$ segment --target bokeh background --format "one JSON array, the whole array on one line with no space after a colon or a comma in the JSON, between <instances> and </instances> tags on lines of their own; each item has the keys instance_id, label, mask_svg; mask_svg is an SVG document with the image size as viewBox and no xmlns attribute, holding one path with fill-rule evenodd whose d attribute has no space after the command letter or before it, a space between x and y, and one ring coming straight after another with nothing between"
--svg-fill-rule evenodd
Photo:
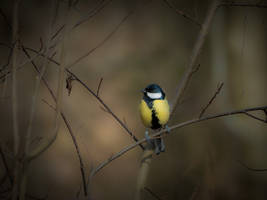
<instances>
[{"instance_id":1,"label":"bokeh background","mask_svg":"<svg viewBox=\"0 0 267 200\"><path fill-rule=\"evenodd\" d=\"M71 63L80 56L94 48L106 38L129 12L133 12L104 44L70 69L95 92L99 82L103 78L100 96L138 138L143 138L145 130L139 118L138 105L142 96L140 90L150 83L158 83L165 90L170 102L174 99L177 86L189 61L193 46L200 29L193 21L179 15L162 0L138 1L108 0L98 1L80 0L70 12L70 25L74 24L96 8L103 6L94 16L68 33L66 52L67 63ZM182 199L266 199L267 172L258 172L250 171L240 164L239 161L253 168L267 168L267 126L263 123L244 116L231 116L196 124L172 131L165 140L166 152L154 157L147 181L147 187L163 200ZM267 33L266 8L244 7L221 7L217 11L198 61L200 66L169 124L173 125L197 117L202 109L213 95L219 83L224 82L224 87L206 113L219 113L239 109L267 105L267 73L267 52L266 37ZM74 80L71 96L65 88L63 94L63 110L70 123L79 145L85 166L87 177L92 168L120 150L133 142L123 129L110 115L102 110L99 102ZM47 199L75 199L81 184L79 163L74 146L65 124L62 121L56 141L49 149L31 163L27 193L42 198L47 195ZM92 199L133 199L142 150L138 147L111 163L94 177L90 190ZM45 38L48 28L51 1L22 0L19 9L19 37L24 45L38 50L40 46L40 38ZM23 139L27 129L37 73L29 62L17 72L18 88L19 133ZM55 105L45 85L41 84L34 122L31 147L34 147L53 134L55 112L43 100ZM10 168L12 168L12 157L8 149L12 152L11 77L9 76L0 83L0 110L1 144L4 148ZM184 0L176 1L169 1L174 7L190 16L200 23L204 20L210 1ZM13 1L4 0L0 2L1 13L0 20L0 43L11 45L11 31L8 27L8 23L12 22ZM57 83L58 66L50 63L44 75L55 92ZM58 14L53 33L62 26L68 1L60 1ZM10 49L1 44L0 49L0 67L7 63ZM21 51L17 62L22 63L28 60ZM38 56L34 61L40 66L44 59ZM148 191L144 199L156 199ZM263 5L265 1L243 1ZM2 183L0 189L4 190L9 187L7 183ZM1 177L6 173L1 162ZM1 75L10 70L9 66L1 71ZM60 52L53 57L58 61ZM258 116L266 117L259 112Z\"/></svg>"}]
</instances>

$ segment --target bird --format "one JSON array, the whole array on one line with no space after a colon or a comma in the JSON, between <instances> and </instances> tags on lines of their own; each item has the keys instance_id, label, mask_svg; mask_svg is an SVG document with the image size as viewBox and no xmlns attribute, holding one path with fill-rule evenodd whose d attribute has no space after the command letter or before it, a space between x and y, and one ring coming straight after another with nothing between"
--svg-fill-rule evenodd
<instances>
[{"instance_id":1,"label":"bird","mask_svg":"<svg viewBox=\"0 0 267 200\"><path fill-rule=\"evenodd\" d=\"M164 92L160 86L154 83L153 84L149 84L146 88L142 90L143 96L139 108L141 120L143 122L144 126L153 130L159 130L163 128L167 128L168 129L167 125L166 125L169 119L170 115L170 109L168 101ZM165 146L162 138L158 138L152 141L149 137L148 132L146 129L145 135L147 140L149 144L153 146L157 155L165 151Z\"/></svg>"}]
</instances>

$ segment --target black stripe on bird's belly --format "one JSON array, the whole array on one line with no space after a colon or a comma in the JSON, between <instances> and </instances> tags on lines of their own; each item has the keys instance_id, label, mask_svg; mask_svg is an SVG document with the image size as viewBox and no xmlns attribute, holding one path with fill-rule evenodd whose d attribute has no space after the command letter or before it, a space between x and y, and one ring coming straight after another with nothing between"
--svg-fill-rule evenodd
<instances>
[{"instance_id":1,"label":"black stripe on bird's belly","mask_svg":"<svg viewBox=\"0 0 267 200\"><path fill-rule=\"evenodd\" d=\"M161 128L161 123L160 125L159 120L157 116L156 117L156 112L153 108L152 111L152 124L151 122L152 126L151 128L153 129L157 129Z\"/></svg>"}]
</instances>

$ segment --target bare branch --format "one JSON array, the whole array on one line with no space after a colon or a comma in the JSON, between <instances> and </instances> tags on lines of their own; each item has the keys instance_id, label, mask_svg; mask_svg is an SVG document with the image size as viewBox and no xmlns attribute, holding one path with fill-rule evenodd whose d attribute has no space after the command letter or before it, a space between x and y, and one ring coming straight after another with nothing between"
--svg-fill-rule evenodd
<instances>
[{"instance_id":1,"label":"bare branch","mask_svg":"<svg viewBox=\"0 0 267 200\"><path fill-rule=\"evenodd\" d=\"M85 54L81 56L74 61L65 68L70 68L77 64L78 63L82 60L84 59L94 52L103 45L117 32L120 27L128 18L132 13L133 15L133 11L129 13L128 13L117 26L116 26L112 32L111 32L97 45ZM27 47L24 46L24 49L28 50L37 54L43 57L45 57L45 56L42 52L38 52L37 50ZM56 61L52 58L53 56L50 57L46 59L50 60L49 61L59 66L60 64L60 63ZM5 75L0 76L0 79L2 79L7 75L11 73L11 71L9 71L4 74ZM2 43L0 43L0 45L10 48L11 48L8 44ZM22 67L18 68L21 69L21 68Z\"/></svg>"},{"instance_id":2,"label":"bare branch","mask_svg":"<svg viewBox=\"0 0 267 200\"><path fill-rule=\"evenodd\" d=\"M233 7L249 7L254 8L252 7L257 8L267 8L267 5L262 4L258 3L259 4L251 3L244 3L240 2L242 3L236 2L223 2L218 6Z\"/></svg>"},{"instance_id":3,"label":"bare branch","mask_svg":"<svg viewBox=\"0 0 267 200\"><path fill-rule=\"evenodd\" d=\"M8 59L7 58L7 63L3 65L0 69L0 74L4 69L5 71L6 67L8 67L10 63L12 57L13 51L13 47L12 47L9 52Z\"/></svg>"},{"instance_id":4,"label":"bare branch","mask_svg":"<svg viewBox=\"0 0 267 200\"><path fill-rule=\"evenodd\" d=\"M201 28L202 25L195 19L182 11L178 9L171 3L167 0L163 0L167 5L168 7L172 9L179 15L180 15L186 19L187 19L195 24L199 27Z\"/></svg>"},{"instance_id":5,"label":"bare branch","mask_svg":"<svg viewBox=\"0 0 267 200\"><path fill-rule=\"evenodd\" d=\"M87 14L87 16L82 19L75 24L72 29L74 29L82 24L92 18L97 14L103 9L110 3L113 1L111 0L100 0L100 4L95 7L97 8L95 8Z\"/></svg>"},{"instance_id":6,"label":"bare branch","mask_svg":"<svg viewBox=\"0 0 267 200\"><path fill-rule=\"evenodd\" d=\"M49 102L44 99L42 99L43 102L48 105L51 109L56 110L56 108L52 105L49 103L47 103Z\"/></svg>"},{"instance_id":7,"label":"bare branch","mask_svg":"<svg viewBox=\"0 0 267 200\"><path fill-rule=\"evenodd\" d=\"M237 160L237 162L248 170L258 172L266 172L267 170L267 168L261 168L263 169L256 168L252 168L248 166L239 160Z\"/></svg>"},{"instance_id":8,"label":"bare branch","mask_svg":"<svg viewBox=\"0 0 267 200\"><path fill-rule=\"evenodd\" d=\"M70 134L76 150L76 154L77 153L80 165L80 169L82 178L83 187L85 195L86 197L87 195L87 188L84 166L82 158L78 144L78 143L73 132L71 127L64 114L61 111L61 116L63 119L68 129Z\"/></svg>"},{"instance_id":9,"label":"bare branch","mask_svg":"<svg viewBox=\"0 0 267 200\"><path fill-rule=\"evenodd\" d=\"M68 69L70 69L71 68L82 60L89 56L91 54L99 48L109 40L117 31L120 27L129 17L133 12L129 12L120 22L113 30L113 31L108 34L101 42L89 51L83 55L78 58L70 64L65 67Z\"/></svg>"},{"instance_id":10,"label":"bare branch","mask_svg":"<svg viewBox=\"0 0 267 200\"><path fill-rule=\"evenodd\" d=\"M20 45L24 47L21 47L21 50L25 53L23 49L33 52L38 55L44 57L44 58L46 57L45 54L34 49ZM45 58L48 59L51 62L57 65L60 65L60 63L54 60L53 57L55 55L53 55L50 57ZM12 70L11 70L0 76L0 80L1 80L10 74L12 74ZM10 49L13 49L13 45L10 45L3 43L0 42L0 45L6 47ZM22 66L21 64L20 66L16 68L17 71L23 68L24 64L27 64L25 62ZM33 58L32 60L32 56L30 60L28 56L28 61L26 61L26 62L34 60ZM35 59L35 56L34 57Z\"/></svg>"},{"instance_id":11,"label":"bare branch","mask_svg":"<svg viewBox=\"0 0 267 200\"><path fill-rule=\"evenodd\" d=\"M152 196L156 199L159 200L163 200L161 198L150 189L148 187L144 187L145 192L146 191Z\"/></svg>"},{"instance_id":12,"label":"bare branch","mask_svg":"<svg viewBox=\"0 0 267 200\"><path fill-rule=\"evenodd\" d=\"M72 30L78 27L79 26L92 18L96 15L109 4L112 0L100 0L100 4L95 7L97 8L95 8L88 13L87 16L86 16L81 19L71 28ZM61 32L62 32L65 27L65 25L62 25L51 38L52 40L56 38L59 34ZM57 41L53 47L57 45L60 40L58 41Z\"/></svg>"},{"instance_id":13,"label":"bare branch","mask_svg":"<svg viewBox=\"0 0 267 200\"><path fill-rule=\"evenodd\" d=\"M153 138L154 138L163 134L171 130L188 126L200 122L227 116L243 114L247 112L256 111L263 111L267 109L267 106L264 106L260 107L256 107L239 110L229 112L225 112L220 114L210 115L202 118L198 118L194 119L184 122L177 124L172 126L167 129L164 129L155 133L150 136ZM101 163L95 168L91 174L91 178L97 174L98 172L109 164L114 160L115 160L134 148L139 145L146 142L146 138L142 138L136 142L131 144L124 148L120 151ZM165 134L165 136L168 136L170 134Z\"/></svg>"},{"instance_id":14,"label":"bare branch","mask_svg":"<svg viewBox=\"0 0 267 200\"><path fill-rule=\"evenodd\" d=\"M80 163L80 167L83 183L84 186L86 186L85 177L84 166L83 161L81 156L79 147L73 132L70 125L63 112L60 113L63 120L67 127L73 141L78 157ZM54 93L48 83L45 79L46 78L42 77L42 81L48 90L50 94L54 101L55 102L56 102L56 98ZM57 134L56 134L50 139L50 143L47 143L46 148L43 148L43 151L38 153L42 153L52 145L55 140L57 136ZM38 74L40 74L40 71L34 61L31 61L31 62ZM22 47L24 52L26 56L30 59L31 57L23 45ZM31 159L35 159L38 154L30 158ZM86 191L88 190L83 190Z\"/></svg>"},{"instance_id":15,"label":"bare branch","mask_svg":"<svg viewBox=\"0 0 267 200\"><path fill-rule=\"evenodd\" d=\"M99 82L96 95L99 96L100 88L103 80L102 76Z\"/></svg>"},{"instance_id":16,"label":"bare branch","mask_svg":"<svg viewBox=\"0 0 267 200\"><path fill-rule=\"evenodd\" d=\"M105 103L98 95L97 97L97 94L92 90L81 80L72 72L68 69L65 69L68 73L72 75L76 80L77 81L91 94L96 98L105 109L106 111L110 113L115 120L120 124L122 128L124 128L129 135L137 142L138 140L137 138L127 127L117 116ZM141 143L139 146L144 150L144 148Z\"/></svg>"},{"instance_id":17,"label":"bare branch","mask_svg":"<svg viewBox=\"0 0 267 200\"><path fill-rule=\"evenodd\" d=\"M0 148L0 153L2 161L6 171L6 173L8 177L11 184L12 186L13 182L12 175L10 171L7 163L6 158L3 151L1 145Z\"/></svg>"},{"instance_id":18,"label":"bare branch","mask_svg":"<svg viewBox=\"0 0 267 200\"><path fill-rule=\"evenodd\" d=\"M11 23L9 21L6 15L0 7L0 14L3 18L9 30L11 31L12 29Z\"/></svg>"},{"instance_id":19,"label":"bare branch","mask_svg":"<svg viewBox=\"0 0 267 200\"><path fill-rule=\"evenodd\" d=\"M55 39L58 35L64 28L64 26L61 26L55 33L51 38L51 40Z\"/></svg>"},{"instance_id":20,"label":"bare branch","mask_svg":"<svg viewBox=\"0 0 267 200\"><path fill-rule=\"evenodd\" d=\"M72 75L75 79L76 80L84 87L102 104L105 109L104 111L105 111L111 114L116 121L123 127L132 138L136 141L138 141L137 137L130 131L127 127L115 114L104 102L99 96L95 93L82 81L77 77L74 73L67 69L65 69L66 72ZM23 49L24 53L28 56L30 56L27 50L30 50L35 53L39 53L36 50L23 47ZM58 62L50 58L49 57L49 61L50 61L57 65L61 65ZM34 66L37 71L38 69L34 62L31 62ZM48 89L51 95L53 94L52 90L50 90ZM144 148L141 143L140 147L144 150ZM45 83L47 88L51 88L47 85L47 83L43 82ZM55 100L55 96L53 99Z\"/></svg>"},{"instance_id":21,"label":"bare branch","mask_svg":"<svg viewBox=\"0 0 267 200\"><path fill-rule=\"evenodd\" d=\"M191 79L197 59L199 55L209 30L211 23L211 22L214 17L216 12L215 12L219 4L219 0L213 0L213 1L209 9L206 17L198 36L193 49L189 62L189 64L183 77L180 81L178 85L176 96L174 100L173 106L171 110L171 116L172 116L178 104L179 104L183 94L185 91Z\"/></svg>"},{"instance_id":22,"label":"bare branch","mask_svg":"<svg viewBox=\"0 0 267 200\"><path fill-rule=\"evenodd\" d=\"M245 112L244 113L244 114L256 120L258 120L262 122L267 123L267 120L266 119L264 120L260 118L255 116L252 114Z\"/></svg>"},{"instance_id":23,"label":"bare branch","mask_svg":"<svg viewBox=\"0 0 267 200\"><path fill-rule=\"evenodd\" d=\"M200 119L202 117L208 108L212 103L215 99L216 97L220 92L224 84L222 81L218 87L216 91L212 97L209 101L207 105L201 110L199 117Z\"/></svg>"}]
</instances>

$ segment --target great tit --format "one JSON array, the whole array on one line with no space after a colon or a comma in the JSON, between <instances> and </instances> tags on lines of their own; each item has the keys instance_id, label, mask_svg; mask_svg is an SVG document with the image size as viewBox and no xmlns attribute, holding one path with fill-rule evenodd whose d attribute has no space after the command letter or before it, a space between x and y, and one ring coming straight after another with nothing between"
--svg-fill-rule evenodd
<instances>
[{"instance_id":1,"label":"great tit","mask_svg":"<svg viewBox=\"0 0 267 200\"><path fill-rule=\"evenodd\" d=\"M169 119L170 114L170 110L168 102L165 94L159 85L155 84L151 84L146 87L146 88L142 90L143 94L143 99L141 100L140 107L140 114L143 124L148 128L150 128L154 130L158 130L164 127L166 127L165 126ZM152 143L148 135L148 131L146 131L145 135L147 139L149 144L153 145L155 149L155 153L158 154L165 151L165 146L162 138L155 139Z\"/></svg>"}]
</instances>

